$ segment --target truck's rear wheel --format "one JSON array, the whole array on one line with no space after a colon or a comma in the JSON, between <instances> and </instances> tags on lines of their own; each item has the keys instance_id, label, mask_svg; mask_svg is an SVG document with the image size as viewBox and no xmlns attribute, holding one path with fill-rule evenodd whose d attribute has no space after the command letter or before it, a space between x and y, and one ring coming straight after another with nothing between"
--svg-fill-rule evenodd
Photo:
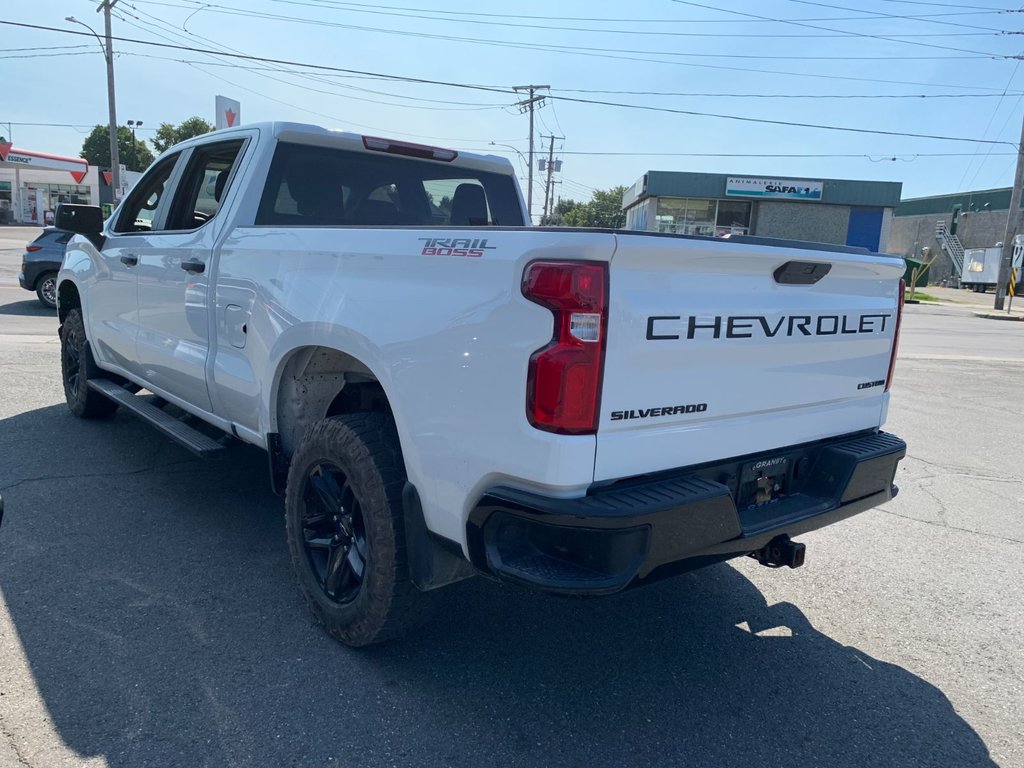
<instances>
[{"instance_id":1,"label":"truck's rear wheel","mask_svg":"<svg viewBox=\"0 0 1024 768\"><path fill-rule=\"evenodd\" d=\"M381 413L360 413L329 418L312 425L299 443L292 458L286 489L286 523L289 548L298 583L315 617L333 637L353 647L382 642L400 634L424 616L427 597L410 581L406 557L401 494L406 478L395 429Z\"/></svg>"},{"instance_id":2,"label":"truck's rear wheel","mask_svg":"<svg viewBox=\"0 0 1024 768\"><path fill-rule=\"evenodd\" d=\"M98 373L88 348L83 318L78 308L69 311L61 330L61 364L63 385L67 404L73 414L82 418L100 418L112 415L117 410L117 404L96 391L89 388L88 384L89 378L99 378Z\"/></svg>"}]
</instances>

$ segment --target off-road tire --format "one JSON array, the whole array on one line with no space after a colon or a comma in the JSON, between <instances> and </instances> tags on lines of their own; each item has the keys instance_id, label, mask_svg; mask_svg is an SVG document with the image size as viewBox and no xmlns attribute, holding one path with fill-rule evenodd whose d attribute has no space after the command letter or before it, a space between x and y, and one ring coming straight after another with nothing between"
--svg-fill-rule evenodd
<instances>
[{"instance_id":1,"label":"off-road tire","mask_svg":"<svg viewBox=\"0 0 1024 768\"><path fill-rule=\"evenodd\" d=\"M75 308L68 312L61 329L61 359L62 379L67 405L73 414L81 418L102 418L111 416L117 409L117 403L107 398L98 392L89 388L88 383L90 379L103 378L92 357L87 344L85 329L80 309Z\"/></svg>"},{"instance_id":2,"label":"off-road tire","mask_svg":"<svg viewBox=\"0 0 1024 768\"><path fill-rule=\"evenodd\" d=\"M289 550L299 587L314 615L332 637L349 646L359 647L391 640L422 621L428 612L431 596L418 590L410 579L406 550L402 497L406 476L395 426L381 413L358 413L327 418L310 426L292 456L287 482L285 518ZM319 572L307 543L310 519L322 519L323 506L311 476L320 472L325 465L336 469L354 503L347 505L358 510L365 553L362 577L354 596L343 602L330 594L325 575Z\"/></svg>"},{"instance_id":3,"label":"off-road tire","mask_svg":"<svg viewBox=\"0 0 1024 768\"><path fill-rule=\"evenodd\" d=\"M37 279L35 291L39 302L45 307L51 309L55 309L57 305L57 298L56 288L57 272L46 272Z\"/></svg>"}]
</instances>

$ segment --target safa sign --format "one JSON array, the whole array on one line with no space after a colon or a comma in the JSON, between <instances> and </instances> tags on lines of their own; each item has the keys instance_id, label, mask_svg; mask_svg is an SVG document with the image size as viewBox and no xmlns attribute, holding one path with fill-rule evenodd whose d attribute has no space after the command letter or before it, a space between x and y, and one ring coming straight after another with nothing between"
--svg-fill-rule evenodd
<instances>
[{"instance_id":1,"label":"safa sign","mask_svg":"<svg viewBox=\"0 0 1024 768\"><path fill-rule=\"evenodd\" d=\"M823 181L794 180L741 177L727 177L725 196L730 197L752 197L764 199L775 199L809 201L821 201L823 191Z\"/></svg>"}]
</instances>

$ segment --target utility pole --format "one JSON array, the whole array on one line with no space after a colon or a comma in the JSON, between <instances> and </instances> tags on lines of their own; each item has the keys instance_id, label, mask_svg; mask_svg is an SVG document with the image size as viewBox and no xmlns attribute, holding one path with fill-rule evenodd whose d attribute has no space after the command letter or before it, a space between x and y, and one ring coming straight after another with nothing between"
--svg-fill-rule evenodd
<instances>
[{"instance_id":1,"label":"utility pole","mask_svg":"<svg viewBox=\"0 0 1024 768\"><path fill-rule=\"evenodd\" d=\"M553 147L555 139L562 140L565 138L552 135L547 137L549 140L549 155L546 168L547 174L547 178L545 184L545 196L542 223L548 220L550 210L549 206L553 190L552 187L552 176L554 168Z\"/></svg>"},{"instance_id":2,"label":"utility pole","mask_svg":"<svg viewBox=\"0 0 1024 768\"><path fill-rule=\"evenodd\" d=\"M533 170L534 166L534 113L535 105L542 103L545 97L535 95L536 90L550 90L550 85L526 85L513 87L515 92L528 91L528 98L516 103L521 112L529 111L529 163L527 200L529 220L528 224L532 225Z\"/></svg>"},{"instance_id":3,"label":"utility pole","mask_svg":"<svg viewBox=\"0 0 1024 768\"><path fill-rule=\"evenodd\" d=\"M1014 247L1016 236L1021 227L1021 193L1024 182L1024 120L1022 120L1021 140L1018 146L1016 170L1011 196L1005 233L1003 241L1003 248L995 296L994 309L1003 310L1006 293L1006 288L1011 272Z\"/></svg>"},{"instance_id":4,"label":"utility pole","mask_svg":"<svg viewBox=\"0 0 1024 768\"><path fill-rule=\"evenodd\" d=\"M111 10L118 0L104 0L96 10L104 12L105 36L106 42L105 51L108 97L111 166L113 197L115 205L118 201L121 189L120 170L120 162L118 144L112 43Z\"/></svg>"}]
</instances>

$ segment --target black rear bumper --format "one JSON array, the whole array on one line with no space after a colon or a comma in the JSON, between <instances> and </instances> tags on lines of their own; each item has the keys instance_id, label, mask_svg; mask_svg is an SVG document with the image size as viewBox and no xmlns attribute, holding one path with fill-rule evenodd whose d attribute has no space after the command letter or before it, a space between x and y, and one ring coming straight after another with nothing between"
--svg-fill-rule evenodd
<instances>
[{"instance_id":1,"label":"black rear bumper","mask_svg":"<svg viewBox=\"0 0 1024 768\"><path fill-rule=\"evenodd\" d=\"M713 464L622 481L609 486L594 487L582 498L558 499L509 488L495 488L485 495L470 515L467 534L471 559L478 570L547 591L574 594L603 594L759 550L780 535L794 536L826 526L887 501L898 491L893 484L897 464L906 454L906 443L892 435L876 431ZM753 503L745 490L759 465L784 468L768 479L777 485L772 500Z\"/></svg>"}]
</instances>

